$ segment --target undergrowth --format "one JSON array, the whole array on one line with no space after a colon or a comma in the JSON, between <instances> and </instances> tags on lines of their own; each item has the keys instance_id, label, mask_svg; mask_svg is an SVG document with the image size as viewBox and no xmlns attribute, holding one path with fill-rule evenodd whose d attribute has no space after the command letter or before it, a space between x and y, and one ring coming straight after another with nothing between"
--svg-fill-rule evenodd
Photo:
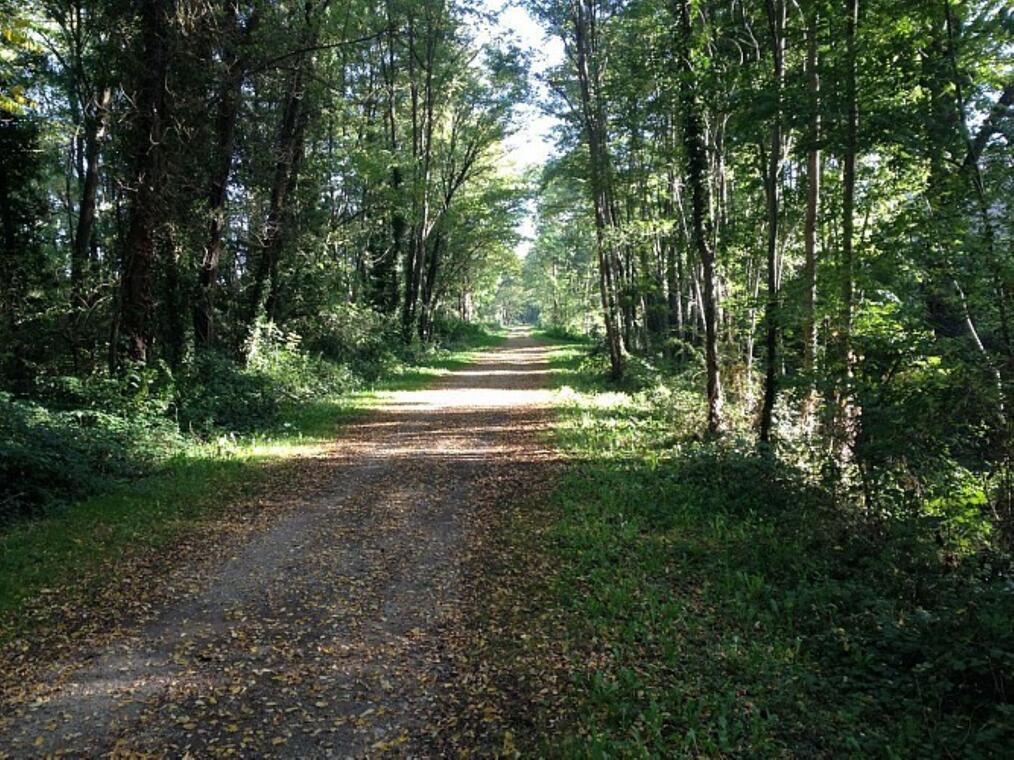
<instances>
[{"instance_id":1,"label":"undergrowth","mask_svg":"<svg viewBox=\"0 0 1014 760\"><path fill-rule=\"evenodd\" d=\"M318 452L351 416L375 403L377 391L418 389L449 370L468 364L473 350L497 344L503 336L477 326L449 329L439 344L415 344L383 357L383 373L368 378L349 353L344 363L307 347L308 341L265 325L253 336L245 365L219 354L206 355L175 377L163 368L146 369L115 379L95 378L88 382L60 378L47 380L36 401L0 394L0 616L16 613L19 606L42 591L67 582L127 551L142 551L162 544L230 501L257 487L268 471L262 465ZM379 356L372 354L364 361L373 368Z\"/></svg>"},{"instance_id":2,"label":"undergrowth","mask_svg":"<svg viewBox=\"0 0 1014 760\"><path fill-rule=\"evenodd\" d=\"M583 345L557 350L554 373L561 390L561 410L555 440L572 461L555 495L556 518L543 547L558 570L549 595L567 622L565 629L541 634L566 637L570 677L561 729L540 748L541 753L590 757L709 755L1003 756L1014 743L1014 590L1003 574L1007 561L988 541L988 531L968 530L969 514L961 509L871 514L838 502L801 468L734 442L710 443L696 439L694 410L704 406L678 383L635 391L606 387Z\"/></svg>"}]
</instances>

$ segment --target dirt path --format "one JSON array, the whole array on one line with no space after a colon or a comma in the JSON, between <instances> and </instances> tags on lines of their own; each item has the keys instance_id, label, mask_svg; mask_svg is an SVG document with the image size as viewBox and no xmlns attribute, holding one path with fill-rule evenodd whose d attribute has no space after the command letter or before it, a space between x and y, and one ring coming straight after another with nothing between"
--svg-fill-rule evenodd
<instances>
[{"instance_id":1,"label":"dirt path","mask_svg":"<svg viewBox=\"0 0 1014 760\"><path fill-rule=\"evenodd\" d=\"M76 646L40 670L44 675L0 706L0 756L37 756L60 752L75 756L136 752L199 757L220 755L317 757L431 753L454 739L441 735L441 713L459 678L460 627L474 589L469 574L482 563L483 544L506 508L537 490L553 457L541 435L550 416L546 349L523 333L513 333L503 346L483 354L475 364L446 376L428 391L390 393L382 407L345 431L341 440L313 465L314 484L293 481L286 492L295 504L259 531L226 547L222 560L134 631L124 631L97 647Z\"/></svg>"}]
</instances>

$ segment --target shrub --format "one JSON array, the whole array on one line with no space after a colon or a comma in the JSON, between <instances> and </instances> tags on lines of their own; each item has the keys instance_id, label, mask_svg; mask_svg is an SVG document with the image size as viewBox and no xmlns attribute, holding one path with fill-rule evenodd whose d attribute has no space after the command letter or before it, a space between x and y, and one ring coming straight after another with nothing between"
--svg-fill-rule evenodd
<instances>
[{"instance_id":1,"label":"shrub","mask_svg":"<svg viewBox=\"0 0 1014 760\"><path fill-rule=\"evenodd\" d=\"M307 353L298 334L281 330L271 323L263 322L257 325L245 344L246 366L223 354L205 351L180 377L177 395L178 417L182 428L205 438L220 429L236 432L246 432L275 423L284 404L312 399L357 388L360 382L347 367L327 359Z\"/></svg>"},{"instance_id":2,"label":"shrub","mask_svg":"<svg viewBox=\"0 0 1014 760\"><path fill-rule=\"evenodd\" d=\"M31 397L49 409L66 411L88 409L126 416L152 416L169 413L173 403L175 382L172 373L164 363L149 367L137 366L127 367L122 376L95 374L82 377L42 375L36 379L34 392Z\"/></svg>"},{"instance_id":3,"label":"shrub","mask_svg":"<svg viewBox=\"0 0 1014 760\"><path fill-rule=\"evenodd\" d=\"M285 332L270 322L257 324L246 344L247 370L268 380L277 395L279 401L303 401L323 395L353 389L359 384L352 371L346 366L334 360L312 355L301 348L302 337L293 331Z\"/></svg>"},{"instance_id":4,"label":"shrub","mask_svg":"<svg viewBox=\"0 0 1014 760\"><path fill-rule=\"evenodd\" d=\"M245 431L274 420L278 412L278 399L269 377L246 369L230 357L214 352L206 352L198 356L178 384L177 410L180 427L184 430L207 438L217 429L223 428L232 431Z\"/></svg>"},{"instance_id":5,"label":"shrub","mask_svg":"<svg viewBox=\"0 0 1014 760\"><path fill-rule=\"evenodd\" d=\"M149 413L115 414L88 409L51 411L36 403L14 399L8 394L0 394L0 524L18 518L35 516L42 513L49 504L87 495L113 479L136 477L149 471L180 451L184 443L174 422L162 415Z\"/></svg>"},{"instance_id":6,"label":"shrub","mask_svg":"<svg viewBox=\"0 0 1014 760\"><path fill-rule=\"evenodd\" d=\"M437 318L434 323L434 336L440 344L447 348L453 349L463 346L472 346L488 343L490 338L488 326L478 323L463 321L459 319L442 316Z\"/></svg>"},{"instance_id":7,"label":"shrub","mask_svg":"<svg viewBox=\"0 0 1014 760\"><path fill-rule=\"evenodd\" d=\"M321 314L294 321L292 326L294 331L303 337L301 345L312 353L332 362L346 366L355 374L369 381L379 378L387 368L396 362L398 358L392 347L402 345L397 319L393 316L383 315L366 307L350 304L340 304Z\"/></svg>"},{"instance_id":8,"label":"shrub","mask_svg":"<svg viewBox=\"0 0 1014 760\"><path fill-rule=\"evenodd\" d=\"M568 325L557 325L549 324L541 327L542 334L549 338L559 340L577 342L583 342L587 340L587 336L581 332L573 329Z\"/></svg>"}]
</instances>

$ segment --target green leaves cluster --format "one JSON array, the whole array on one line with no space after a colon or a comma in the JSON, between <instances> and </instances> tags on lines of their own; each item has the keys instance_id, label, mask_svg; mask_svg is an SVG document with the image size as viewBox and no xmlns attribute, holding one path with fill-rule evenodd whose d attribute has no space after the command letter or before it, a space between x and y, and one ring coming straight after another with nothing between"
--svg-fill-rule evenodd
<instances>
[{"instance_id":1,"label":"green leaves cluster","mask_svg":"<svg viewBox=\"0 0 1014 760\"><path fill-rule=\"evenodd\" d=\"M986 486L989 513L1011 534L1009 399L1014 382L1011 337L1011 130L1014 65L1009 44L1011 13L992 0L949 0L933 3L860 0L852 45L848 4L823 2L638 2L534 2L529 4L567 47L568 59L549 76L562 156L544 171L537 240L526 273L532 309L547 326L597 332L610 311L608 290L616 290L615 310L626 350L682 374L694 352L707 356L707 279L694 224L694 197L704 195L703 230L716 259L716 391L708 407L724 404L725 433L757 437L836 483L841 497L873 509L915 508L970 472ZM608 172L596 180L590 136L581 106L582 74L575 31L577 18L592 18L593 50ZM706 168L701 188L688 170L687 113L693 107L703 122ZM613 223L595 243L596 185L604 182ZM775 32L785 49L781 76L775 74ZM605 274L609 250L615 251L613 285Z\"/></svg>"}]
</instances>

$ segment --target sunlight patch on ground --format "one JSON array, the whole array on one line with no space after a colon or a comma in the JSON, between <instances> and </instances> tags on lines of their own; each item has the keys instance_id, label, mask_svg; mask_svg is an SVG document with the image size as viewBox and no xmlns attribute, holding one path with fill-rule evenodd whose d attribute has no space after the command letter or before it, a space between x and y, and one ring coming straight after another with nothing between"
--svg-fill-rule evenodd
<instances>
[{"instance_id":1,"label":"sunlight patch on ground","mask_svg":"<svg viewBox=\"0 0 1014 760\"><path fill-rule=\"evenodd\" d=\"M544 389L522 390L510 390L499 388L453 388L416 391L404 391L385 394L385 401L408 411L426 409L477 408L550 405L554 399L553 391Z\"/></svg>"},{"instance_id":2,"label":"sunlight patch on ground","mask_svg":"<svg viewBox=\"0 0 1014 760\"><path fill-rule=\"evenodd\" d=\"M475 377L498 376L520 376L543 375L553 374L554 370L548 369L543 370L495 370L473 371L458 371L453 374L459 377Z\"/></svg>"},{"instance_id":3,"label":"sunlight patch on ground","mask_svg":"<svg viewBox=\"0 0 1014 760\"><path fill-rule=\"evenodd\" d=\"M631 399L628 394L620 392L600 392L592 394L581 393L568 386L564 386L557 391L557 398L566 403L575 404L579 403L584 407L591 407L603 409L617 408L629 405Z\"/></svg>"}]
</instances>

